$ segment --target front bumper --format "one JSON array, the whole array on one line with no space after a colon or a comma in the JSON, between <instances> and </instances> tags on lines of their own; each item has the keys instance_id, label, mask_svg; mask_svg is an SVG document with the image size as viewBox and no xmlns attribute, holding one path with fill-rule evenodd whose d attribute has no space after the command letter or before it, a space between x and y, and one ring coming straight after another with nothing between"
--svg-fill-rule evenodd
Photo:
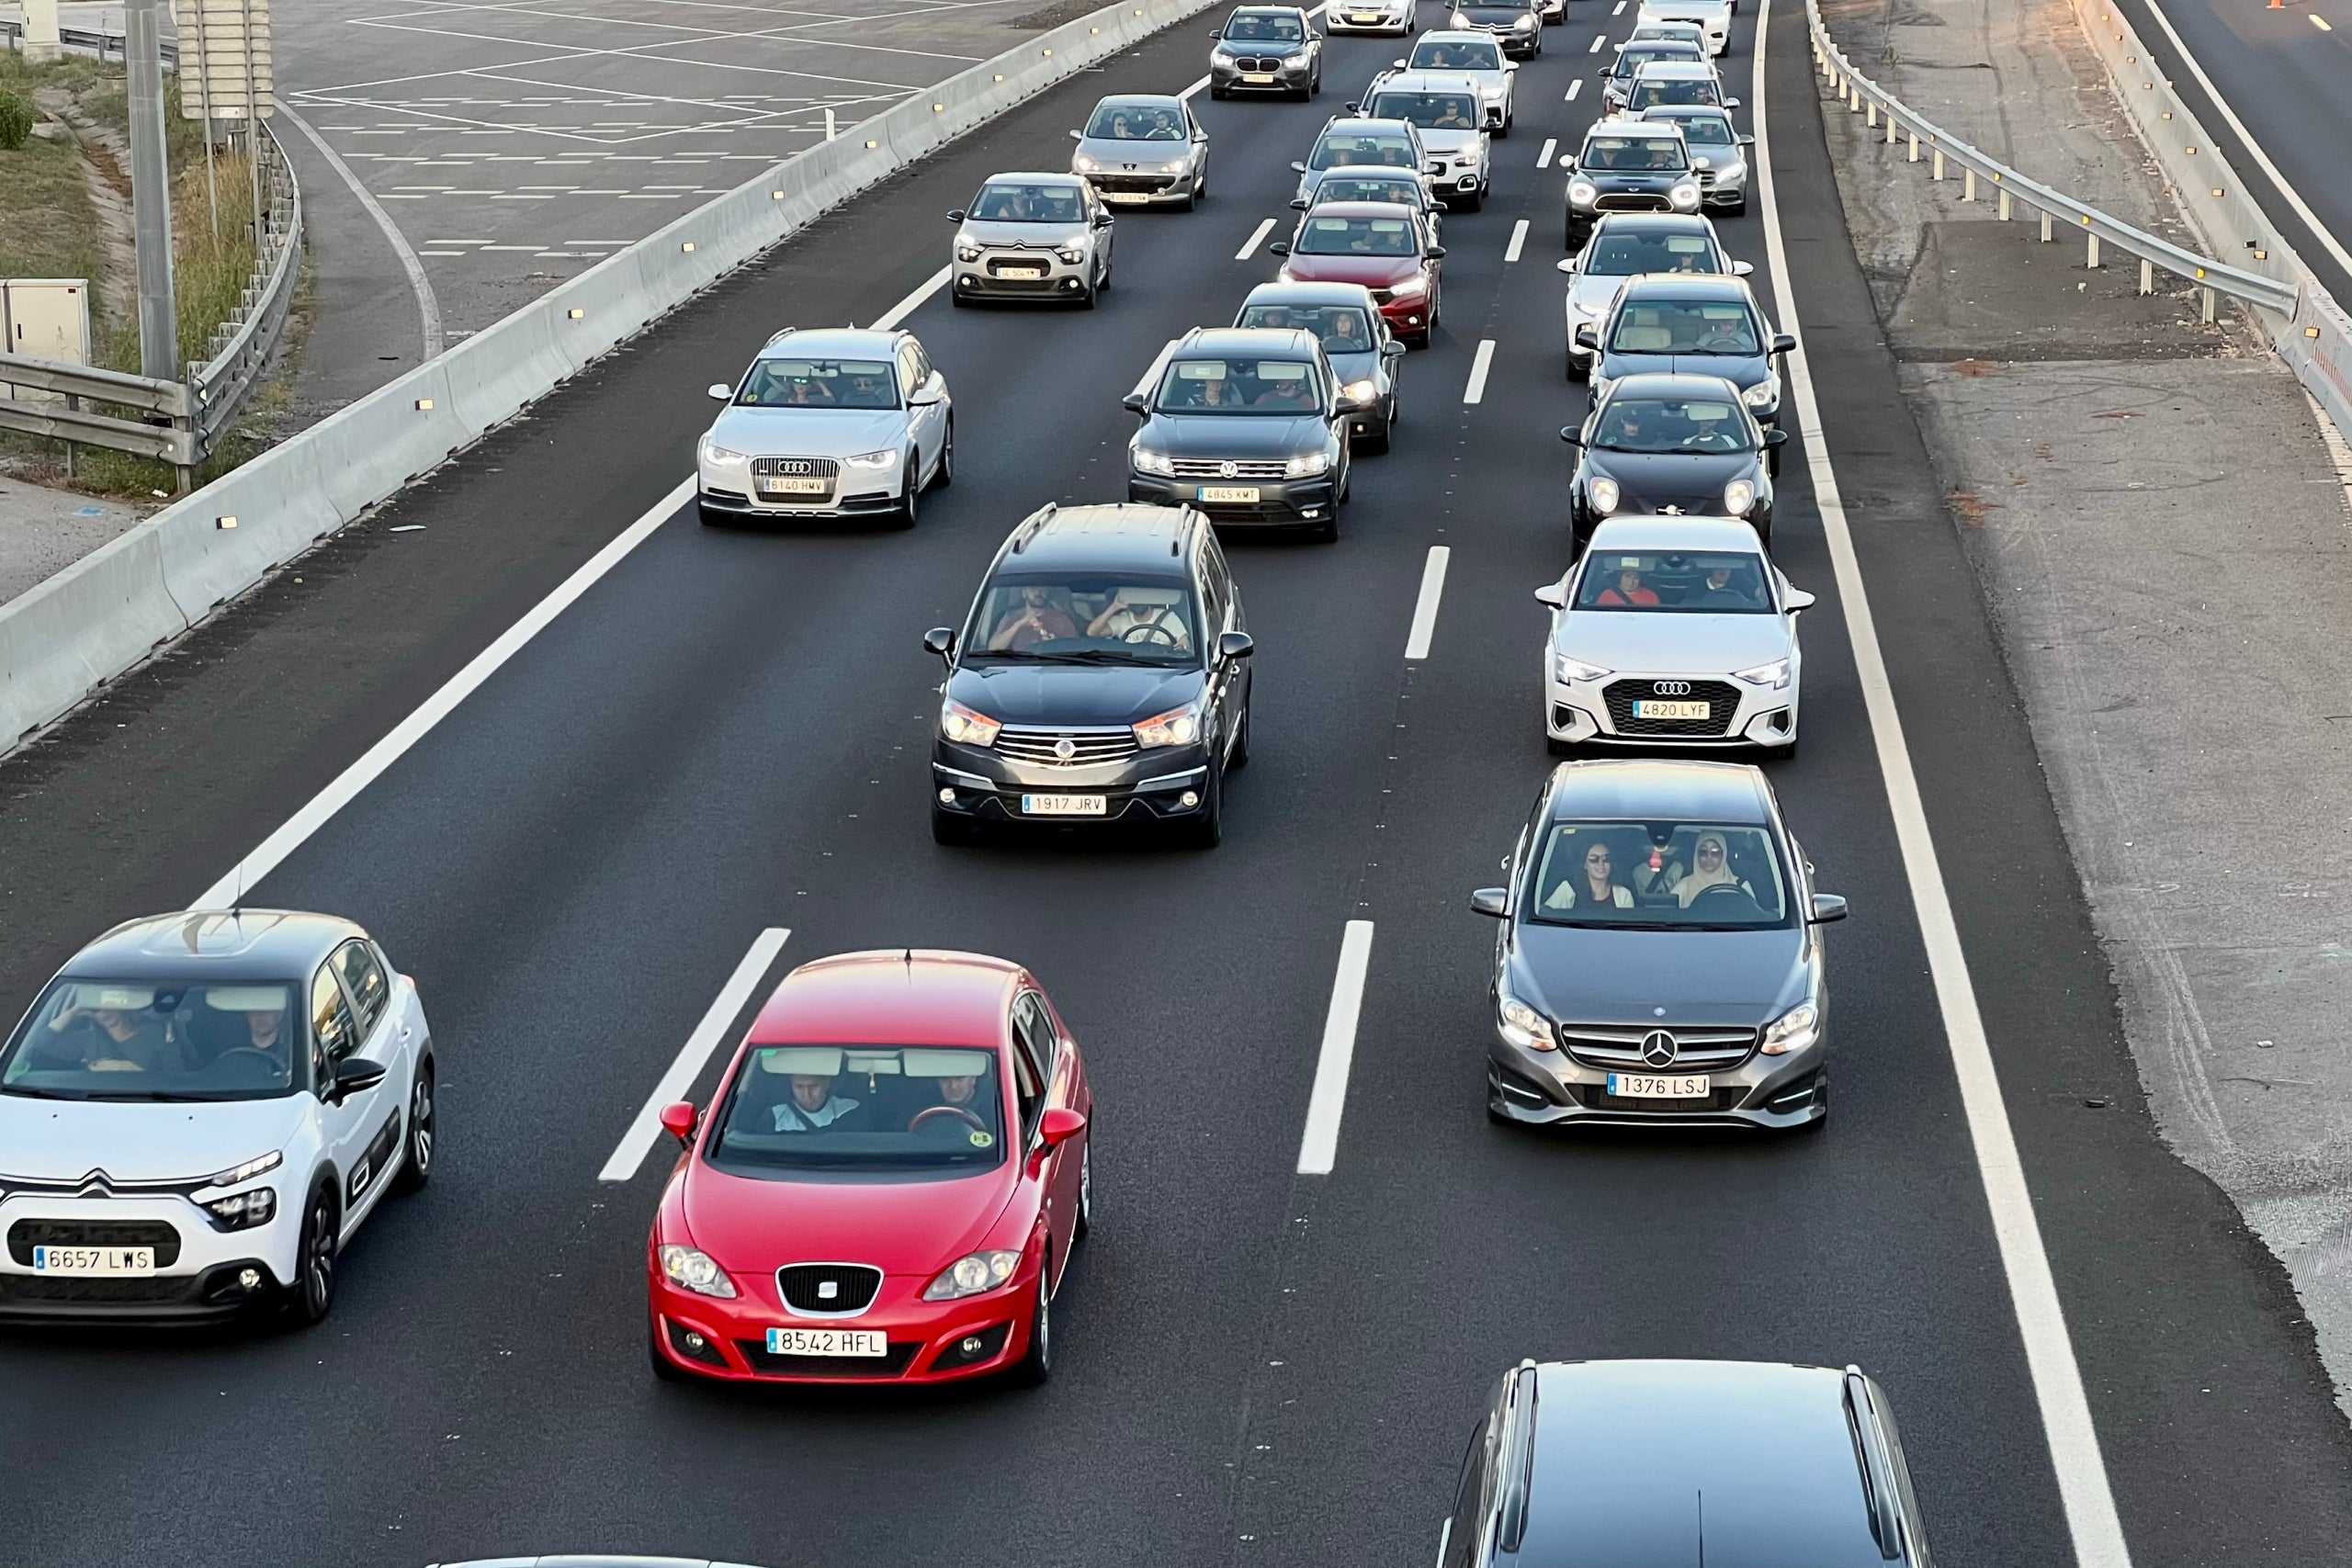
<instances>
[{"instance_id":1,"label":"front bumper","mask_svg":"<svg viewBox=\"0 0 2352 1568\"><path fill-rule=\"evenodd\" d=\"M1385 289L1372 290L1377 310L1392 332L1400 335L1417 336L1429 332L1430 324L1429 308L1431 291L1401 296Z\"/></svg>"},{"instance_id":2,"label":"front bumper","mask_svg":"<svg viewBox=\"0 0 2352 1568\"><path fill-rule=\"evenodd\" d=\"M1312 81L1312 67L1306 57L1230 57L1219 54L1212 56L1210 74L1211 86L1227 93L1295 93Z\"/></svg>"},{"instance_id":3,"label":"front bumper","mask_svg":"<svg viewBox=\"0 0 2352 1568\"><path fill-rule=\"evenodd\" d=\"M1151 749L1114 762L1062 766L1014 760L989 747L980 747L935 739L933 767L934 807L942 812L979 821L1036 823L1056 826L1190 820L1208 808L1208 750L1202 744ZM1024 795L1100 795L1106 807L1102 816L1032 815L1023 810Z\"/></svg>"},{"instance_id":4,"label":"front bumper","mask_svg":"<svg viewBox=\"0 0 2352 1568\"><path fill-rule=\"evenodd\" d=\"M978 260L968 262L952 254L953 287L959 297L970 299L1054 300L1077 298L1083 294L1095 260L1091 249L1084 259L1073 265L1050 251L983 251ZM1003 276L1007 270L1037 273L1035 277ZM1187 176L1170 176L1183 182Z\"/></svg>"},{"instance_id":5,"label":"front bumper","mask_svg":"<svg viewBox=\"0 0 2352 1568\"><path fill-rule=\"evenodd\" d=\"M879 470L842 462L833 463L832 489L825 494L785 498L761 494L756 468L764 458L754 457L734 464L712 464L697 451L697 501L702 511L747 520L853 517L888 513L900 504L904 463L899 461Z\"/></svg>"},{"instance_id":6,"label":"front bumper","mask_svg":"<svg viewBox=\"0 0 2352 1568\"><path fill-rule=\"evenodd\" d=\"M1129 502L1193 506L1221 525L1258 524L1279 525L1325 522L1335 515L1336 486L1332 474L1293 479L1250 479L1236 480L1173 479L1131 471L1128 479ZM1246 488L1256 490L1257 499L1251 502L1206 501L1200 498L1204 489Z\"/></svg>"},{"instance_id":7,"label":"front bumper","mask_svg":"<svg viewBox=\"0 0 2352 1568\"><path fill-rule=\"evenodd\" d=\"M189 1323L232 1316L273 1301L293 1275L301 1205L288 1205L281 1190L278 1209L270 1223L240 1230L220 1231L190 1200L172 1196L76 1200L29 1196L0 1201L0 1231L8 1244L0 1253L0 1319L22 1321ZM40 1242L70 1246L155 1246L157 1273L140 1276L54 1275L34 1271L32 1247Z\"/></svg>"},{"instance_id":8,"label":"front bumper","mask_svg":"<svg viewBox=\"0 0 2352 1568\"><path fill-rule=\"evenodd\" d=\"M1737 176L1727 181L1713 171L1702 171L1700 175L1702 209L1725 209L1743 205L1747 199L1748 180L1747 169L1743 167Z\"/></svg>"},{"instance_id":9,"label":"front bumper","mask_svg":"<svg viewBox=\"0 0 2352 1568\"><path fill-rule=\"evenodd\" d=\"M1392 33L1402 37L1413 30L1415 6L1409 0L1404 3L1328 9L1325 14L1325 31L1329 32Z\"/></svg>"},{"instance_id":10,"label":"front bumper","mask_svg":"<svg viewBox=\"0 0 2352 1568\"><path fill-rule=\"evenodd\" d=\"M949 1382L1002 1371L1027 1354L1040 1260L1032 1257L1006 1285L981 1296L935 1303L920 1299L928 1279L888 1275L874 1305L855 1316L820 1319L794 1315L773 1297L774 1277L734 1276L745 1294L718 1300L678 1290L656 1271L649 1276L653 1352L685 1372L720 1382L818 1383L922 1383ZM889 1353L880 1358L776 1357L766 1352L766 1331L770 1327L868 1329L886 1333Z\"/></svg>"},{"instance_id":11,"label":"front bumper","mask_svg":"<svg viewBox=\"0 0 2352 1568\"><path fill-rule=\"evenodd\" d=\"M1763 688L1725 675L1679 676L1615 671L1599 682L1561 682L1548 643L1544 654L1544 714L1547 737L1566 744L1683 749L1780 748L1792 744L1797 735L1799 683L1794 676L1785 687ZM1715 706L1730 696L1736 704L1728 720L1642 720L1630 716L1634 699L1658 680L1681 682ZM1610 687L1628 688L1612 694Z\"/></svg>"},{"instance_id":12,"label":"front bumper","mask_svg":"<svg viewBox=\"0 0 2352 1568\"><path fill-rule=\"evenodd\" d=\"M1113 206L1148 206L1181 203L1192 197L1197 165L1189 163L1175 172L1117 169L1090 171L1073 170L1086 179L1102 201Z\"/></svg>"},{"instance_id":13,"label":"front bumper","mask_svg":"<svg viewBox=\"0 0 2352 1568\"><path fill-rule=\"evenodd\" d=\"M1536 1051L1517 1045L1497 1034L1490 1043L1487 1083L1490 1111L1509 1121L1534 1125L1581 1124L1661 1127L1743 1125L1775 1130L1793 1128L1825 1117L1828 1107L1827 1040L1826 1031L1810 1047L1778 1057L1753 1052L1737 1066L1707 1073L1712 1089L1706 1100L1649 1101L1623 1099L1608 1091L1611 1069L1585 1065L1563 1050Z\"/></svg>"}]
</instances>

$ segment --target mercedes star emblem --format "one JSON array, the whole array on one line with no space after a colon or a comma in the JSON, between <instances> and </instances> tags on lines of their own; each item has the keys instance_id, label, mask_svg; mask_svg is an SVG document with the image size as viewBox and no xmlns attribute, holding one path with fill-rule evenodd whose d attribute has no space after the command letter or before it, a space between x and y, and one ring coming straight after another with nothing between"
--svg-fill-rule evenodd
<instances>
[{"instance_id":1,"label":"mercedes star emblem","mask_svg":"<svg viewBox=\"0 0 2352 1568\"><path fill-rule=\"evenodd\" d=\"M1641 1051L1644 1061L1652 1067L1662 1068L1672 1065L1678 1057L1678 1045L1675 1036L1667 1030L1654 1030L1645 1035L1641 1043Z\"/></svg>"}]
</instances>

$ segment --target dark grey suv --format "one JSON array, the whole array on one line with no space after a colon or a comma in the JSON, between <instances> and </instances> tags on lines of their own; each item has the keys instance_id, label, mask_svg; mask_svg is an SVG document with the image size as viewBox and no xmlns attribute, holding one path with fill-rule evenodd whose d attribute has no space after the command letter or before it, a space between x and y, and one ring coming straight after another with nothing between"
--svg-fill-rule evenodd
<instances>
[{"instance_id":1,"label":"dark grey suv","mask_svg":"<svg viewBox=\"0 0 2352 1568\"><path fill-rule=\"evenodd\" d=\"M1144 419L1128 447L1130 500L1195 506L1221 525L1306 525L1334 539L1349 489L1349 427L1353 418L1379 409L1378 399L1357 399L1340 385L1315 334L1302 330L1195 328L1160 356L1123 405Z\"/></svg>"},{"instance_id":2,"label":"dark grey suv","mask_svg":"<svg viewBox=\"0 0 2352 1568\"><path fill-rule=\"evenodd\" d=\"M1924 1526L1891 1406L1882 1387L1859 1370L1757 1362L1661 1359L1522 1362L1495 1384L1464 1459L1453 1511L1442 1528L1439 1568L1502 1568L1524 1563L1803 1564L1809 1568L1932 1568Z\"/></svg>"},{"instance_id":3,"label":"dark grey suv","mask_svg":"<svg viewBox=\"0 0 2352 1568\"><path fill-rule=\"evenodd\" d=\"M999 551L961 631L936 626L922 640L948 667L933 756L933 835L940 843L966 842L983 823L1168 822L1204 848L1220 840L1225 774L1248 761L1251 651L1238 589L1206 518L1194 508L1124 504L1060 507L1050 503L1021 523Z\"/></svg>"},{"instance_id":4,"label":"dark grey suv","mask_svg":"<svg viewBox=\"0 0 2352 1568\"><path fill-rule=\"evenodd\" d=\"M1475 893L1473 908L1499 920L1487 1077L1489 1117L1499 1122L1683 1125L1731 1122L1768 1128L1817 1127L1827 1113L1828 1001L1819 924L1845 918L1845 900L1813 891L1812 871L1760 770L1751 765L1696 761L1608 761L1563 763L1551 773L1505 865L1509 883ZM1736 693L1698 680L1653 682L1642 703L1669 719L1677 705L1736 701Z\"/></svg>"}]
</instances>

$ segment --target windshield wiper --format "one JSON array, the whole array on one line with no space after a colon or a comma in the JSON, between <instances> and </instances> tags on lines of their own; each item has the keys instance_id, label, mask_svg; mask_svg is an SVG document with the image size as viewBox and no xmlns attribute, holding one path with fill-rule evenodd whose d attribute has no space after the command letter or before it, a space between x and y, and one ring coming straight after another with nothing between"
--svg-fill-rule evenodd
<instances>
[{"instance_id":1,"label":"windshield wiper","mask_svg":"<svg viewBox=\"0 0 2352 1568\"><path fill-rule=\"evenodd\" d=\"M46 1089L28 1086L12 1085L0 1091L9 1095L56 1100L78 1101L91 1098L85 1093L82 1093Z\"/></svg>"},{"instance_id":2,"label":"windshield wiper","mask_svg":"<svg viewBox=\"0 0 2352 1568\"><path fill-rule=\"evenodd\" d=\"M1171 660L1114 649L1091 649L1044 653L1027 652L1023 658L1043 661L1083 664L1161 665L1170 663Z\"/></svg>"}]
</instances>

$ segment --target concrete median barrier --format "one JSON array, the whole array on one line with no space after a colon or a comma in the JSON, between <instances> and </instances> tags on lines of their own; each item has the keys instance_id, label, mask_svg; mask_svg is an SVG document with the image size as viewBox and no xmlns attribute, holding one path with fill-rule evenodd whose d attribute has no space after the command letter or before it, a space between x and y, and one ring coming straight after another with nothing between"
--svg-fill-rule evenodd
<instances>
[{"instance_id":1,"label":"concrete median barrier","mask_svg":"<svg viewBox=\"0 0 2352 1568\"><path fill-rule=\"evenodd\" d=\"M836 206L1028 98L1169 26L1206 10L1214 0L1128 0L1033 38L783 163L592 267L486 330L164 510L95 554L0 608L0 751L14 746L324 536L394 494L668 312Z\"/></svg>"}]
</instances>

